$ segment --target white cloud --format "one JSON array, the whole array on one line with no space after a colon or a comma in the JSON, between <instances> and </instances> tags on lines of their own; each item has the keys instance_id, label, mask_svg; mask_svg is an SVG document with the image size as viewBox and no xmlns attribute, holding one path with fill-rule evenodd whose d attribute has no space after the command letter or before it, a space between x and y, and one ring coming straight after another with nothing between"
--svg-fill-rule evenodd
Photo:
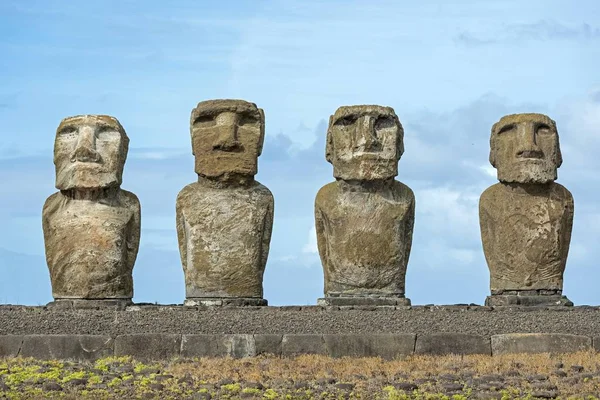
<instances>
[{"instance_id":1,"label":"white cloud","mask_svg":"<svg viewBox=\"0 0 600 400\"><path fill-rule=\"evenodd\" d=\"M313 226L310 230L308 234L308 241L303 247L302 252L305 253L317 254L318 252L316 233L316 228Z\"/></svg>"},{"instance_id":2,"label":"white cloud","mask_svg":"<svg viewBox=\"0 0 600 400\"><path fill-rule=\"evenodd\" d=\"M490 177L495 178L497 177L497 172L495 168L490 165L481 165L483 166L479 166L479 168L485 175Z\"/></svg>"}]
</instances>

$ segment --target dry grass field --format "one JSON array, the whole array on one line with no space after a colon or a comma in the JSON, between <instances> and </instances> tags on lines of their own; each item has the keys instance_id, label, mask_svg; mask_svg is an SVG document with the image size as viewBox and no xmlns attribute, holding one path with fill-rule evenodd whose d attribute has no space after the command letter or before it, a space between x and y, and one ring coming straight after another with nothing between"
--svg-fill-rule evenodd
<instances>
[{"instance_id":1,"label":"dry grass field","mask_svg":"<svg viewBox=\"0 0 600 400\"><path fill-rule=\"evenodd\" d=\"M376 358L351 358L333 359L321 356L302 356L294 358L259 357L239 360L227 359L179 359L158 363L143 363L127 357L112 357L99 360L94 363L78 363L66 361L44 361L22 358L0 360L0 398L17 399L57 398L70 399L358 399L532 399L536 398L595 399L600 398L600 355L588 352L564 355L540 355L471 356L411 357L403 360L387 361Z\"/></svg>"}]
</instances>

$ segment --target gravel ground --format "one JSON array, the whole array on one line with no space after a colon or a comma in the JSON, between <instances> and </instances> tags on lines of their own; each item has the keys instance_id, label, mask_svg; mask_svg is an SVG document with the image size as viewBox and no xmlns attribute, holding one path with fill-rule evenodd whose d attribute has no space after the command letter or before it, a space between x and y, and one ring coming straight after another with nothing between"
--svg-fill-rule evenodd
<instances>
[{"instance_id":1,"label":"gravel ground","mask_svg":"<svg viewBox=\"0 0 600 400\"><path fill-rule=\"evenodd\" d=\"M600 332L600 307L576 307L559 309L532 309L453 306L423 306L395 309L326 309L318 306L304 307L270 307L198 309L179 306L136 306L125 311L105 310L49 310L43 307L0 306L0 335L15 334L106 334L114 336L123 334L144 333L201 334L246 334L259 333L290 334L301 333L324 334L347 333L410 333L421 334L437 332L469 333L486 336L504 333L565 333L594 336Z\"/></svg>"}]
</instances>

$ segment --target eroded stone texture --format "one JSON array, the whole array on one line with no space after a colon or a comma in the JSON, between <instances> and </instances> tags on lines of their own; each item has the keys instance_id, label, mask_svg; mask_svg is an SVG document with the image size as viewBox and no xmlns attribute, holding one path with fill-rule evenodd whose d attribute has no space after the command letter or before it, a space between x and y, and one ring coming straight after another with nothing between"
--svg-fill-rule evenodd
<instances>
[{"instance_id":1,"label":"eroded stone texture","mask_svg":"<svg viewBox=\"0 0 600 400\"><path fill-rule=\"evenodd\" d=\"M192 111L191 122L192 145L198 181L185 187L178 195L176 209L178 238L186 285L186 304L222 305L225 299L240 299L240 304L264 305L262 281L269 249L273 219L274 200L270 191L254 179L257 169L257 159L261 152L264 138L264 113L255 104L240 100L211 100L199 103Z\"/></svg>"},{"instance_id":2,"label":"eroded stone texture","mask_svg":"<svg viewBox=\"0 0 600 400\"><path fill-rule=\"evenodd\" d=\"M56 186L60 191L49 197L43 208L43 224L46 258L50 273L54 300L79 299L119 299L130 300L133 295L132 271L138 251L140 236L140 203L133 193L120 189L129 140L121 124L113 117L102 115L82 115L64 119L57 129L54 151L54 161L56 168Z\"/></svg>"},{"instance_id":3,"label":"eroded stone texture","mask_svg":"<svg viewBox=\"0 0 600 400\"><path fill-rule=\"evenodd\" d=\"M563 278L569 247L573 221L574 205L571 193L561 185L554 182L557 176L557 169L562 162L557 129L554 121L542 114L518 114L505 116L492 127L490 161L497 170L500 182L487 189L480 197L480 223L483 247L491 278L490 284L492 295L485 302L489 305L573 305L562 294Z\"/></svg>"},{"instance_id":4,"label":"eroded stone texture","mask_svg":"<svg viewBox=\"0 0 600 400\"><path fill-rule=\"evenodd\" d=\"M397 175L397 164L404 150L403 141L403 129L393 109L374 105L340 107L330 119L327 137L326 159L333 164L335 181L321 188L315 199L315 214L317 241L325 278L325 299L320 300L320 304L348 303L355 299L362 304L369 298L373 304L388 304L392 299L394 304L411 304L405 297L405 275L411 247L415 207L415 199L411 189L393 178Z\"/></svg>"}]
</instances>

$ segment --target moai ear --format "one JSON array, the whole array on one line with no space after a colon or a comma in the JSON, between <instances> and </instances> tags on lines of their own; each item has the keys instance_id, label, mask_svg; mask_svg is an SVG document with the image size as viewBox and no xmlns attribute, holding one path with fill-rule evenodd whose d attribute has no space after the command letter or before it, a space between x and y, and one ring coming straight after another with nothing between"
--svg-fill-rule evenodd
<instances>
[{"instance_id":1,"label":"moai ear","mask_svg":"<svg viewBox=\"0 0 600 400\"><path fill-rule=\"evenodd\" d=\"M492 126L490 140L490 148L489 161L491 165L495 168L496 168L496 154L497 150L495 140L495 135L497 123Z\"/></svg>"},{"instance_id":2,"label":"moai ear","mask_svg":"<svg viewBox=\"0 0 600 400\"><path fill-rule=\"evenodd\" d=\"M258 144L258 156L260 156L262 152L265 136L265 119L264 110L258 107L258 111L260 116L260 136Z\"/></svg>"},{"instance_id":3,"label":"moai ear","mask_svg":"<svg viewBox=\"0 0 600 400\"><path fill-rule=\"evenodd\" d=\"M333 122L333 115L331 115L329 119L329 123L327 131L326 144L326 152L325 156L326 160L330 163L332 163L333 153L333 140L332 136Z\"/></svg>"},{"instance_id":4,"label":"moai ear","mask_svg":"<svg viewBox=\"0 0 600 400\"><path fill-rule=\"evenodd\" d=\"M398 134L397 155L397 159L399 160L403 154L405 150L404 141L404 132L402 124L400 122L398 117L396 115L396 122L398 126Z\"/></svg>"},{"instance_id":5,"label":"moai ear","mask_svg":"<svg viewBox=\"0 0 600 400\"><path fill-rule=\"evenodd\" d=\"M551 121L551 127L553 128L556 135L556 142L555 157L555 161L554 159L557 168L559 168L562 164L563 160L561 151L559 137L557 128L556 123L554 120L550 119Z\"/></svg>"},{"instance_id":6,"label":"moai ear","mask_svg":"<svg viewBox=\"0 0 600 400\"><path fill-rule=\"evenodd\" d=\"M560 148L559 139L557 134L556 143L556 161L555 159L556 167L559 168L562 164L563 160L562 155Z\"/></svg>"},{"instance_id":7,"label":"moai ear","mask_svg":"<svg viewBox=\"0 0 600 400\"><path fill-rule=\"evenodd\" d=\"M120 162L118 167L119 169L118 174L118 178L119 186L122 182L122 178L125 164L127 159L129 147L130 140L124 129L121 132L121 147Z\"/></svg>"},{"instance_id":8,"label":"moai ear","mask_svg":"<svg viewBox=\"0 0 600 400\"><path fill-rule=\"evenodd\" d=\"M191 112L190 119L190 136L192 152L192 155L195 156L194 143L194 139L193 130L194 126L195 112L197 107L194 107Z\"/></svg>"}]
</instances>

